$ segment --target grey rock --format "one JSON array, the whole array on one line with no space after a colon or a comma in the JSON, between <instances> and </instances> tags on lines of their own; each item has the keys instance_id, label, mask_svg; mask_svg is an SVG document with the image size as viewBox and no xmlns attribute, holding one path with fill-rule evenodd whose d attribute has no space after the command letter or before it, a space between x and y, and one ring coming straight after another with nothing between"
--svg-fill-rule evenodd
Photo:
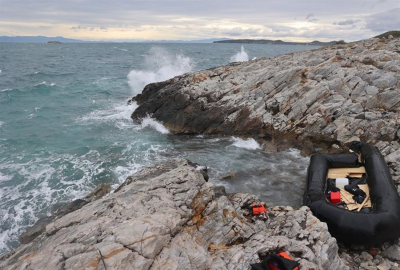
<instances>
[{"instance_id":1,"label":"grey rock","mask_svg":"<svg viewBox=\"0 0 400 270\"><path fill-rule=\"evenodd\" d=\"M306 269L347 269L345 264L338 255L338 247L335 239L330 236L326 224L319 222L306 206L296 210L290 207L276 207L270 210L269 216L252 216L251 203L261 203L256 196L241 193L227 195L222 192L217 196L213 185L206 182L202 174L190 161L178 159L164 162L145 169L129 177L118 191L91 202L79 209L54 220L45 226L45 232L31 242L0 258L0 269L250 269L250 264L260 262L260 256L283 249Z\"/></svg>"},{"instance_id":2,"label":"grey rock","mask_svg":"<svg viewBox=\"0 0 400 270\"><path fill-rule=\"evenodd\" d=\"M399 164L400 162L400 149L399 149L386 156L385 158L386 162L391 163L395 163Z\"/></svg>"},{"instance_id":3,"label":"grey rock","mask_svg":"<svg viewBox=\"0 0 400 270\"><path fill-rule=\"evenodd\" d=\"M387 257L387 258L391 260L400 261L400 247L397 245L393 245L386 249L387 250L383 251L383 255Z\"/></svg>"},{"instance_id":4,"label":"grey rock","mask_svg":"<svg viewBox=\"0 0 400 270\"><path fill-rule=\"evenodd\" d=\"M368 120L375 120L379 118L377 114L372 112L365 112L365 119Z\"/></svg>"}]
</instances>

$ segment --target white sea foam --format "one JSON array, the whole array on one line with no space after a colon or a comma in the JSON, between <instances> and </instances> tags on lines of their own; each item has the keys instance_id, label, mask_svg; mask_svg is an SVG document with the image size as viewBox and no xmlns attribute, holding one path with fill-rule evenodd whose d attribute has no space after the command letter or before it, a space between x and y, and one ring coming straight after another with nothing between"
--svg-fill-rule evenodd
<instances>
[{"instance_id":1,"label":"white sea foam","mask_svg":"<svg viewBox=\"0 0 400 270\"><path fill-rule=\"evenodd\" d=\"M55 86L55 83L49 83L45 81L42 82L35 85L36 86L44 85L49 86Z\"/></svg>"},{"instance_id":2,"label":"white sea foam","mask_svg":"<svg viewBox=\"0 0 400 270\"><path fill-rule=\"evenodd\" d=\"M52 154L47 158L37 158L25 163L17 163L13 161L0 163L0 181L10 181L15 173L21 179L25 180L18 185L10 186L2 186L0 189L0 225L9 228L6 230L0 230L0 253L8 252L10 242L18 241L18 235L22 233L27 227L34 224L41 214L50 214L51 206L62 201L68 201L83 197L87 194L94 188L93 181L94 177L101 174L104 170L104 162L99 151L92 150L82 156L66 154L61 155L57 154ZM74 174L64 174L63 170L71 170L73 167ZM18 203L10 208L10 202L18 202Z\"/></svg>"},{"instance_id":3,"label":"white sea foam","mask_svg":"<svg viewBox=\"0 0 400 270\"><path fill-rule=\"evenodd\" d=\"M190 58L183 55L179 54L174 55L164 49L160 47L154 47L150 49L150 50L148 55L145 55L145 60L146 70L132 70L128 75L128 82L131 88L134 95L140 94L143 90L144 86L150 83L163 81L171 78L178 75L192 71L193 65L192 61Z\"/></svg>"},{"instance_id":4,"label":"white sea foam","mask_svg":"<svg viewBox=\"0 0 400 270\"><path fill-rule=\"evenodd\" d=\"M232 139L234 142L232 145L236 147L243 148L247 149L252 150L260 149L260 145L255 140L251 138L246 140L240 139L242 138L232 137Z\"/></svg>"},{"instance_id":5,"label":"white sea foam","mask_svg":"<svg viewBox=\"0 0 400 270\"><path fill-rule=\"evenodd\" d=\"M128 52L128 50L126 49L115 47L113 48L119 51Z\"/></svg>"},{"instance_id":6,"label":"white sea foam","mask_svg":"<svg viewBox=\"0 0 400 270\"><path fill-rule=\"evenodd\" d=\"M0 196L2 199L0 202L0 209L4 210L0 214L3 217L0 221L1 225L7 224L11 227L7 231L0 230L0 250L1 252L9 250L7 243L10 241L15 241L27 226L32 225L37 219L36 214L40 212L44 208L48 207L53 202L54 198L52 190L48 187L48 182L56 170L48 164L37 165L38 159L27 163L17 164L13 162L5 163L0 166L0 169L17 172L22 177L26 180L19 185L8 187L2 187L0 190ZM13 206L12 209L8 209L10 201L18 202L18 204ZM12 175L2 175L0 178L11 179ZM35 185L35 188L26 189L28 185Z\"/></svg>"},{"instance_id":7,"label":"white sea foam","mask_svg":"<svg viewBox=\"0 0 400 270\"><path fill-rule=\"evenodd\" d=\"M132 112L139 106L134 102L130 103L132 104L126 105L118 105L114 107L111 106L110 108L96 110L89 113L83 116L78 118L77 121L99 120L103 121L116 120L131 120L131 117L130 119Z\"/></svg>"},{"instance_id":8,"label":"white sea foam","mask_svg":"<svg viewBox=\"0 0 400 270\"><path fill-rule=\"evenodd\" d=\"M4 122L0 121L0 126L1 128L3 124L4 126Z\"/></svg>"},{"instance_id":9,"label":"white sea foam","mask_svg":"<svg viewBox=\"0 0 400 270\"><path fill-rule=\"evenodd\" d=\"M230 60L232 62L237 62L248 61L249 59L249 57L246 51L245 50L243 44L241 47L241 51L232 56Z\"/></svg>"},{"instance_id":10,"label":"white sea foam","mask_svg":"<svg viewBox=\"0 0 400 270\"><path fill-rule=\"evenodd\" d=\"M141 124L142 128L149 127L153 128L154 129L163 134L168 134L169 132L169 130L160 123L153 119L149 117L146 117L142 119L142 123Z\"/></svg>"},{"instance_id":11,"label":"white sea foam","mask_svg":"<svg viewBox=\"0 0 400 270\"><path fill-rule=\"evenodd\" d=\"M0 92L12 91L14 89L7 88L5 89L0 90Z\"/></svg>"},{"instance_id":12,"label":"white sea foam","mask_svg":"<svg viewBox=\"0 0 400 270\"><path fill-rule=\"evenodd\" d=\"M7 181L12 179L12 176L8 175L5 175L0 172L0 182L3 181Z\"/></svg>"}]
</instances>

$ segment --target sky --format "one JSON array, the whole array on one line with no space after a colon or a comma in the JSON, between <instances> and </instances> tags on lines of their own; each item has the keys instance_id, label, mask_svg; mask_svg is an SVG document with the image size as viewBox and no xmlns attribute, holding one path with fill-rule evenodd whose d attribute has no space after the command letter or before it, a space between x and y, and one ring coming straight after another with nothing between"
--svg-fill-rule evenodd
<instances>
[{"instance_id":1,"label":"sky","mask_svg":"<svg viewBox=\"0 0 400 270\"><path fill-rule=\"evenodd\" d=\"M0 36L33 36L40 35L52 37L57 36L87 40L112 40L116 41L141 40L192 40L213 38L254 39L279 39L287 41L309 41L318 40L323 41L338 40L353 41L369 38L390 30L400 30L400 0L269 0L200 0L54 0L0 0Z\"/></svg>"}]
</instances>

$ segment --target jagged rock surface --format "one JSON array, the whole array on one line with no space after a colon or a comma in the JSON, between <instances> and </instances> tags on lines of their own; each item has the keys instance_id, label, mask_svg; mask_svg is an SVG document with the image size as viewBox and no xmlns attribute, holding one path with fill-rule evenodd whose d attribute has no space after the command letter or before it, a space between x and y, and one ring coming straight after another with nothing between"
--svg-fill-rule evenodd
<instances>
[{"instance_id":1,"label":"jagged rock surface","mask_svg":"<svg viewBox=\"0 0 400 270\"><path fill-rule=\"evenodd\" d=\"M202 173L186 160L176 159L155 165L129 177L124 185L114 193L85 205L80 209L56 219L45 227L45 231L30 243L22 246L0 258L0 269L249 269L251 263L259 262L259 255L284 249L302 264L302 269L345 269L346 267L338 255L338 247L335 239L330 236L326 224L319 222L305 206L296 211L289 207L276 207L270 211L269 219L257 219L249 215L251 203L260 201L250 194L230 194L216 193L212 184L206 182Z\"/></svg>"},{"instance_id":2,"label":"jagged rock surface","mask_svg":"<svg viewBox=\"0 0 400 270\"><path fill-rule=\"evenodd\" d=\"M164 82L147 85L142 94L133 99L140 105L131 116L137 120L149 114L161 121L172 131L178 133L191 133L252 135L269 140L273 138L277 140L323 142L330 144L339 144L358 139L375 144L381 141L390 142L399 139L400 113L400 39L387 40L372 39L345 45L337 45L314 50L298 52L271 58L262 58L182 75Z\"/></svg>"}]
</instances>

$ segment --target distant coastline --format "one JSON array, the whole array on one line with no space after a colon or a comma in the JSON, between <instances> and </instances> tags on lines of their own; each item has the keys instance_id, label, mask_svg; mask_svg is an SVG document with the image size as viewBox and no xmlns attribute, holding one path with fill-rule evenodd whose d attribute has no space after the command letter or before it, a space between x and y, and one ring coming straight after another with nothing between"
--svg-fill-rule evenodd
<instances>
[{"instance_id":1,"label":"distant coastline","mask_svg":"<svg viewBox=\"0 0 400 270\"><path fill-rule=\"evenodd\" d=\"M231 43L252 44L263 44L284 45L303 45L324 46L328 46L338 44L344 44L346 43L342 40L338 41L320 42L322 41L302 42L288 42L280 40L276 40L258 39L234 39L236 40L231 39L233 40L225 40L215 41L212 43Z\"/></svg>"}]
</instances>

